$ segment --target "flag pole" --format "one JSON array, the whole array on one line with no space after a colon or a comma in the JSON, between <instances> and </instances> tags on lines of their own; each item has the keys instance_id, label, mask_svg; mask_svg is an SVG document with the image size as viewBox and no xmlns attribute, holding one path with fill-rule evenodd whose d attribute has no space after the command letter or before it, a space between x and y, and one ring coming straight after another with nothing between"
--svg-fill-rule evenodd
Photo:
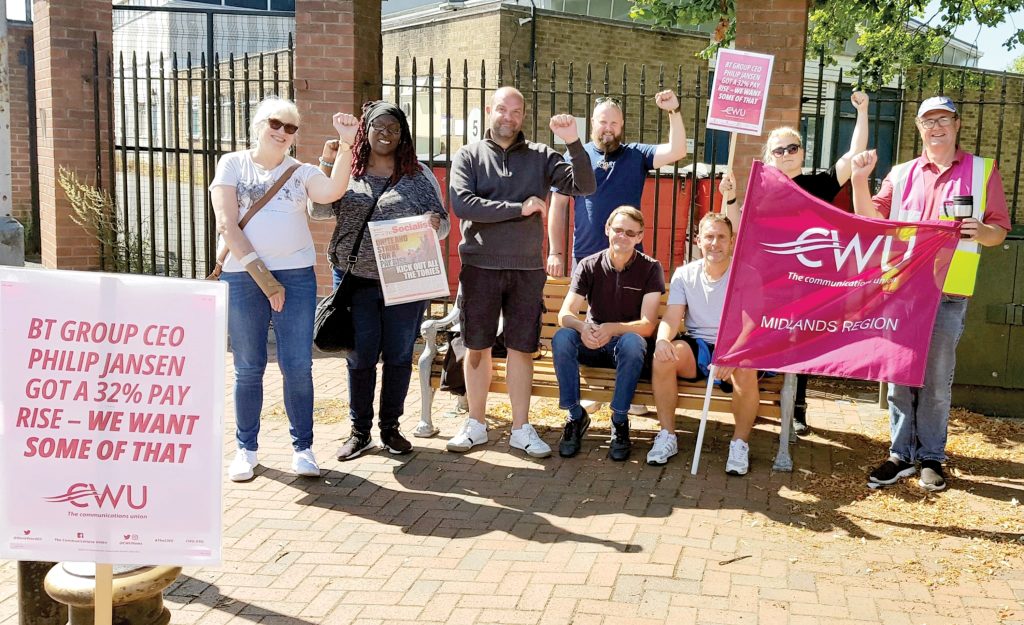
<instances>
[{"instance_id":1,"label":"flag pole","mask_svg":"<svg viewBox=\"0 0 1024 625\"><path fill-rule=\"evenodd\" d=\"M703 440L705 432L710 402L715 376L715 366L711 365L709 368L707 385L703 405L702 412L691 471L691 475L697 474Z\"/></svg>"}]
</instances>

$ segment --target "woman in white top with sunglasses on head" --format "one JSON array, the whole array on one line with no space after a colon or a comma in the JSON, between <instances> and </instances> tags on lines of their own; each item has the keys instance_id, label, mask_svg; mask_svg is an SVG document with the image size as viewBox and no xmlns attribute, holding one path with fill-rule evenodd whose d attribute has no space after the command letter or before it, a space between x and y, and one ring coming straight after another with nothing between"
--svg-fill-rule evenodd
<instances>
[{"instance_id":1,"label":"woman in white top with sunglasses on head","mask_svg":"<svg viewBox=\"0 0 1024 625\"><path fill-rule=\"evenodd\" d=\"M288 155L301 122L295 103L274 97L260 102L252 118L252 148L226 154L219 160L210 191L219 234L218 251L226 247L229 252L219 277L229 285L229 334L235 372L235 398L237 453L227 472L232 481L250 480L258 463L257 454L263 394L263 376L268 361L267 336L272 321L276 339L277 359L284 381L284 403L293 447L292 470L302 476L320 476L320 470L312 451L312 327L316 300L315 251L307 220L307 199L328 204L341 197L348 185L351 161L350 147L358 125L357 117L337 112L332 119L341 147L336 165L329 178L313 165L300 163ZM298 167L242 230L238 221L294 166Z\"/></svg>"},{"instance_id":2,"label":"woman in white top with sunglasses on head","mask_svg":"<svg viewBox=\"0 0 1024 625\"><path fill-rule=\"evenodd\" d=\"M802 170L805 159L801 136L796 129L786 126L774 129L769 135L763 152L763 162L767 165L778 169L809 194L828 203L833 202L844 184L850 180L853 156L867 149L868 135L868 96L860 91L853 91L850 100L857 112L849 151L842 155L830 169L805 175ZM740 226L740 207L736 199L736 183L730 171L723 176L719 187L728 215L737 231ZM794 428L797 434L802 436L810 433L806 421L806 395L807 375L798 375L794 421Z\"/></svg>"}]
</instances>

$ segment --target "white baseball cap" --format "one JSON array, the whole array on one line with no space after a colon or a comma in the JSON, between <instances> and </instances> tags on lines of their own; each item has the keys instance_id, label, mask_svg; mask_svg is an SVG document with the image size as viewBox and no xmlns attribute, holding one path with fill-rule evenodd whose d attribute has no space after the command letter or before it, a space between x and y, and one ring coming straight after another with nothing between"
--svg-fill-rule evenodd
<instances>
[{"instance_id":1,"label":"white baseball cap","mask_svg":"<svg viewBox=\"0 0 1024 625\"><path fill-rule=\"evenodd\" d=\"M918 118L922 117L929 112L939 110L957 114L957 109L952 99L947 96L935 96L924 100L920 105L917 114Z\"/></svg>"}]
</instances>

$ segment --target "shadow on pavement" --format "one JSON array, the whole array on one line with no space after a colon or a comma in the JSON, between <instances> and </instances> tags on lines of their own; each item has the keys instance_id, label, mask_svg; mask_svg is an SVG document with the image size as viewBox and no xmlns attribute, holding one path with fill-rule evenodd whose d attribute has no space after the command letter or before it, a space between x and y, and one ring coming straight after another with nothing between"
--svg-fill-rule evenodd
<instances>
[{"instance_id":1,"label":"shadow on pavement","mask_svg":"<svg viewBox=\"0 0 1024 625\"><path fill-rule=\"evenodd\" d=\"M650 467L643 462L653 433L638 431L631 462L615 464L606 458L607 444L599 429L589 433L582 454L571 459L553 458L501 465L490 461L505 450L508 428L492 428L489 444L462 456L430 448L418 448L409 456L368 455L347 463L324 462L326 470L320 481L302 479L269 468L260 475L293 486L302 492L295 503L338 510L402 528L403 532L422 536L473 537L492 532L505 532L521 539L545 543L567 541L604 545L618 551L639 551L642 547L588 535L558 525L557 519L565 519L568 527L576 520L623 513L638 518L665 518L680 510L711 510L732 509L763 514L777 523L798 525L815 532L844 531L854 538L879 539L858 514L843 509L873 494L867 487L867 472L887 451L878 441L860 433L814 428L815 435L793 445L795 473L773 473L770 468L775 449L774 427L758 426L751 443L751 473L745 477L730 477L722 470L732 426L710 421L699 473L692 477L689 470L697 423L686 419L678 431L681 452L664 467ZM976 495L1004 502L1021 493L1017 484L998 484L1000 478L1024 477L1024 466L1001 460L953 457L951 462L971 467L974 476L991 476L997 480L974 481L951 479L951 488L968 490ZM977 528L921 525L922 532L999 540L992 532ZM909 501L917 501L926 494L912 486L899 486L892 493ZM401 490L372 481L372 474L390 470ZM796 493L815 495L813 505L792 495ZM899 519L872 521L913 528ZM550 431L544 437L553 440L558 432Z\"/></svg>"},{"instance_id":2,"label":"shadow on pavement","mask_svg":"<svg viewBox=\"0 0 1024 625\"><path fill-rule=\"evenodd\" d=\"M264 621L268 617L273 617L274 623L285 625L316 625L313 621L309 621L287 615L243 601L236 600L221 594L217 586L182 573L164 594L164 601L171 604L168 608L178 608L181 615L180 607L197 603L238 618L256 623Z\"/></svg>"}]
</instances>

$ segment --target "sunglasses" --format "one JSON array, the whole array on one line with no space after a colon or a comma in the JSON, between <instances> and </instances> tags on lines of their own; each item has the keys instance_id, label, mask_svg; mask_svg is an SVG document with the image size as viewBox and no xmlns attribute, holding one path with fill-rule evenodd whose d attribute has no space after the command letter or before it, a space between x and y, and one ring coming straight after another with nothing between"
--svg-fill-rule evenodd
<instances>
[{"instance_id":1,"label":"sunglasses","mask_svg":"<svg viewBox=\"0 0 1024 625\"><path fill-rule=\"evenodd\" d=\"M608 96L599 97L595 100L595 104L598 105L605 103L610 103L617 107L621 108L621 102L619 98Z\"/></svg>"},{"instance_id":2,"label":"sunglasses","mask_svg":"<svg viewBox=\"0 0 1024 625\"><path fill-rule=\"evenodd\" d=\"M640 235L643 231L636 231L628 229L617 227L611 227L610 229L613 233L618 235L623 234L630 238L634 238Z\"/></svg>"},{"instance_id":3,"label":"sunglasses","mask_svg":"<svg viewBox=\"0 0 1024 625\"><path fill-rule=\"evenodd\" d=\"M377 132L380 133L392 135L398 135L401 133L401 129L400 125L396 124L386 125L388 124L370 124L370 127Z\"/></svg>"},{"instance_id":4,"label":"sunglasses","mask_svg":"<svg viewBox=\"0 0 1024 625\"><path fill-rule=\"evenodd\" d=\"M294 124L284 122L274 118L268 118L267 122L271 129L275 130L279 130L283 128L286 134L293 135L298 131L299 127Z\"/></svg>"},{"instance_id":5,"label":"sunglasses","mask_svg":"<svg viewBox=\"0 0 1024 625\"><path fill-rule=\"evenodd\" d=\"M918 122L921 127L925 129L932 129L937 126L942 127L947 127L951 125L955 118L955 117L942 116L944 117L922 119L918 119Z\"/></svg>"},{"instance_id":6,"label":"sunglasses","mask_svg":"<svg viewBox=\"0 0 1024 625\"><path fill-rule=\"evenodd\" d=\"M778 147L771 150L771 154L777 157L781 157L785 154L793 155L797 153L802 147L798 144L793 143L783 147Z\"/></svg>"}]
</instances>

